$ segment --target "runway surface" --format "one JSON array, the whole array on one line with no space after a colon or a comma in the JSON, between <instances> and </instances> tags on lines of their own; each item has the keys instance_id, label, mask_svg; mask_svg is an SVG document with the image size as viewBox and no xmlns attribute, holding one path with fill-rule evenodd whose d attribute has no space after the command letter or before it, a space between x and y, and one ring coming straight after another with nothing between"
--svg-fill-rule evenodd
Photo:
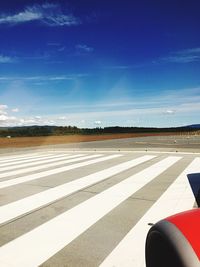
<instances>
[{"instance_id":1,"label":"runway surface","mask_svg":"<svg viewBox=\"0 0 200 267\"><path fill-rule=\"evenodd\" d=\"M196 153L159 152L153 151L146 152L140 151L88 151L84 150L74 151L58 147L57 149L23 150L18 153L0 154L0 267L7 267L13 266L22 267L48 266L87 267L94 266L109 267L113 266L120 267L144 267L144 249L146 236L151 224L172 214L192 208L195 204L195 198L191 187L189 178L191 174L200 175L200 154Z\"/></svg>"}]
</instances>

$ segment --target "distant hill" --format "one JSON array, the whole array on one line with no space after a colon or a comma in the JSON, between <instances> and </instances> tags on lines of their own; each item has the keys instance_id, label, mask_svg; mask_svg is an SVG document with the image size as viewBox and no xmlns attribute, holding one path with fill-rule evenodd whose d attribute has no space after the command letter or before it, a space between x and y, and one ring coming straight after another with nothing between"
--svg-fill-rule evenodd
<instances>
[{"instance_id":1,"label":"distant hill","mask_svg":"<svg viewBox=\"0 0 200 267\"><path fill-rule=\"evenodd\" d=\"M186 126L185 127L192 129L200 129L200 124L195 124Z\"/></svg>"}]
</instances>

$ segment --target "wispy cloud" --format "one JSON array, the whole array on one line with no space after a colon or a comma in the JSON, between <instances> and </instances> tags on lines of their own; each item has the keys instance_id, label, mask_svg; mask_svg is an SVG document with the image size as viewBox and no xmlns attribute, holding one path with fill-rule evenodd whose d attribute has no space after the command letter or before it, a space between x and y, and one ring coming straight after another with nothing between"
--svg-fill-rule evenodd
<instances>
[{"instance_id":1,"label":"wispy cloud","mask_svg":"<svg viewBox=\"0 0 200 267\"><path fill-rule=\"evenodd\" d=\"M159 62L174 63L188 63L200 61L200 47L195 47L197 48L192 48L178 51L170 53L167 57L160 58Z\"/></svg>"},{"instance_id":2,"label":"wispy cloud","mask_svg":"<svg viewBox=\"0 0 200 267\"><path fill-rule=\"evenodd\" d=\"M64 46L62 46L58 48L57 51L62 52L64 51L66 47Z\"/></svg>"},{"instance_id":3,"label":"wispy cloud","mask_svg":"<svg viewBox=\"0 0 200 267\"><path fill-rule=\"evenodd\" d=\"M55 46L56 47L62 45L60 43L56 42L50 42L46 44L49 46Z\"/></svg>"},{"instance_id":4,"label":"wispy cloud","mask_svg":"<svg viewBox=\"0 0 200 267\"><path fill-rule=\"evenodd\" d=\"M11 63L16 62L16 59L12 58L8 56L0 55L0 64L3 63Z\"/></svg>"},{"instance_id":5,"label":"wispy cloud","mask_svg":"<svg viewBox=\"0 0 200 267\"><path fill-rule=\"evenodd\" d=\"M189 63L193 62L198 61L200 60L200 55L174 55L175 56L171 56L161 59L166 62L177 63Z\"/></svg>"},{"instance_id":6,"label":"wispy cloud","mask_svg":"<svg viewBox=\"0 0 200 267\"><path fill-rule=\"evenodd\" d=\"M16 76L18 77L12 76L0 76L0 82L5 82L20 81L25 81L42 82L46 82L59 81L72 80L83 77L88 76L88 74L80 73L76 73L78 74L61 75L43 76Z\"/></svg>"},{"instance_id":7,"label":"wispy cloud","mask_svg":"<svg viewBox=\"0 0 200 267\"><path fill-rule=\"evenodd\" d=\"M143 97L137 96L128 96L123 100L121 96L119 98L115 98L115 93L112 93L111 98L107 95L103 98L97 102L89 103L83 103L79 104L75 103L69 103L64 106L59 107L66 111L73 110L113 110L136 109L155 107L163 108L163 113L168 114L174 114L176 110L176 105L180 105L188 102L193 103L200 103L200 86L195 88L188 88L173 90L161 90L161 92L151 96L141 96Z\"/></svg>"},{"instance_id":8,"label":"wispy cloud","mask_svg":"<svg viewBox=\"0 0 200 267\"><path fill-rule=\"evenodd\" d=\"M24 10L20 11L19 13L6 15L1 13L0 18L0 24L6 24L13 25L30 22L38 21L49 26L69 26L78 25L81 23L80 19L76 17L72 14L68 12L63 12L60 5L58 4L51 3L47 3L41 5L37 4L30 6L25 7Z\"/></svg>"},{"instance_id":9,"label":"wispy cloud","mask_svg":"<svg viewBox=\"0 0 200 267\"><path fill-rule=\"evenodd\" d=\"M55 49L60 52L64 51L66 47L60 43L56 42L51 42L47 43L47 46L51 47Z\"/></svg>"},{"instance_id":10,"label":"wispy cloud","mask_svg":"<svg viewBox=\"0 0 200 267\"><path fill-rule=\"evenodd\" d=\"M77 51L77 52L82 53L90 53L94 51L94 48L89 46L85 44L77 44L79 45L75 45L77 46L75 47Z\"/></svg>"},{"instance_id":11,"label":"wispy cloud","mask_svg":"<svg viewBox=\"0 0 200 267\"><path fill-rule=\"evenodd\" d=\"M108 69L121 70L125 70L133 68L133 66L129 65L114 65L112 66L105 66L104 68Z\"/></svg>"},{"instance_id":12,"label":"wispy cloud","mask_svg":"<svg viewBox=\"0 0 200 267\"><path fill-rule=\"evenodd\" d=\"M195 47L197 48L192 48L181 50L175 53L180 54L199 54L200 52L200 47Z\"/></svg>"},{"instance_id":13,"label":"wispy cloud","mask_svg":"<svg viewBox=\"0 0 200 267\"><path fill-rule=\"evenodd\" d=\"M150 65L149 64L149 63L137 63L139 64L125 65L113 65L103 67L106 69L123 70L133 69L142 68Z\"/></svg>"}]
</instances>

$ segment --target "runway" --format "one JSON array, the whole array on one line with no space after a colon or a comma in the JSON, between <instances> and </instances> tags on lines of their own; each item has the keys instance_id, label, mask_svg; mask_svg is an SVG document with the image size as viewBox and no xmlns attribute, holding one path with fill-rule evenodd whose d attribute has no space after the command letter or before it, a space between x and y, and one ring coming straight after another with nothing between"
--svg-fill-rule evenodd
<instances>
[{"instance_id":1,"label":"runway","mask_svg":"<svg viewBox=\"0 0 200 267\"><path fill-rule=\"evenodd\" d=\"M13 266L20 267L50 266L85 267L95 266L108 267L114 266L121 267L145 267L144 254L145 238L151 224L172 214L192 208L196 204L194 195L190 185L189 174L200 174L200 154L187 152L129 151L106 150L98 151L83 150L77 151L58 147L54 149L50 148L29 150L20 150L20 153L14 152L0 155L0 266L5 267Z\"/></svg>"}]
</instances>

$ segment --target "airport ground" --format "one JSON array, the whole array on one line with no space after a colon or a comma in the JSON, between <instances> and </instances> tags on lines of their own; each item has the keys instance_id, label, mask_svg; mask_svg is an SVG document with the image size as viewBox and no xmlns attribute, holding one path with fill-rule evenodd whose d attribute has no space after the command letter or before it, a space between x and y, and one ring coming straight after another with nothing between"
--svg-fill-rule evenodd
<instances>
[{"instance_id":1,"label":"airport ground","mask_svg":"<svg viewBox=\"0 0 200 267\"><path fill-rule=\"evenodd\" d=\"M189 134L173 134L167 133L165 134L123 134L101 135L93 135L85 136L79 135L61 136L39 137L29 137L7 138L0 138L0 153L3 153L15 150L19 153L25 149L51 148L55 148L84 149L99 150L103 149L126 150L145 150L149 151L153 150L160 151L175 151L200 152L200 135L188 133ZM24 148L22 149L16 149L18 148Z\"/></svg>"},{"instance_id":2,"label":"airport ground","mask_svg":"<svg viewBox=\"0 0 200 267\"><path fill-rule=\"evenodd\" d=\"M4 267L11 266L20 267L24 266L61 267L108 267L112 266L121 267L144 267L144 249L146 235L152 224L165 217L175 213L193 208L196 204L194 195L190 184L193 177L198 178L200 173L200 136L176 135L177 136L154 136L116 139L87 142L79 142L48 145L42 142L39 146L15 147L0 148L0 225L0 266Z\"/></svg>"}]
</instances>

